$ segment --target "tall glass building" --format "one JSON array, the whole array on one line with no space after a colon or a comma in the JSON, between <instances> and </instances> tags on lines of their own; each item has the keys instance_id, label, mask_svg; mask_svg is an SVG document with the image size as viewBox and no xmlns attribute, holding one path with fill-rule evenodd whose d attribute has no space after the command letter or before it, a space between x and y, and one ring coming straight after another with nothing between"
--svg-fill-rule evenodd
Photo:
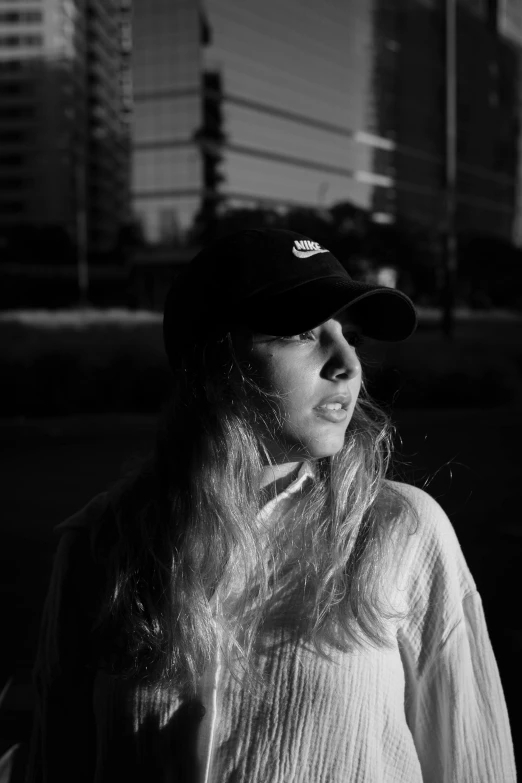
<instances>
[{"instance_id":1,"label":"tall glass building","mask_svg":"<svg viewBox=\"0 0 522 783\"><path fill-rule=\"evenodd\" d=\"M133 0L134 26L133 70L135 86L133 202L148 240L159 243L182 237L200 210L210 206L260 204L280 208L299 204L320 209L345 200L371 210L379 222L392 222L400 216L440 227L444 220L444 4L436 0L264 0ZM458 149L458 225L464 231L483 229L511 239L516 218L520 173L518 110L520 103L520 0L454 0L457 13ZM220 127L208 128L209 105L219 117ZM209 155L214 155L214 176L209 176Z\"/></svg>"},{"instance_id":2,"label":"tall glass building","mask_svg":"<svg viewBox=\"0 0 522 783\"><path fill-rule=\"evenodd\" d=\"M429 226L440 233L445 227L445 165L446 119L445 99L446 79L454 77L456 86L456 227L461 235L477 233L490 234L509 241L518 237L516 229L521 171L520 167L521 45L515 34L516 14L493 0L455 0L455 43L456 63L453 75L447 73L445 63L445 24L442 5L435 0L415 0L406 5L395 0L374 0L375 58L373 64L374 127L377 134L391 141L390 150L380 153L375 166L386 166L391 179L389 189L376 188L373 208Z\"/></svg>"},{"instance_id":3,"label":"tall glass building","mask_svg":"<svg viewBox=\"0 0 522 783\"><path fill-rule=\"evenodd\" d=\"M261 5L255 0L207 0L133 0L133 77L134 87L133 204L148 241L160 243L184 236L206 199L229 205L263 204L278 208L299 205L321 208L343 200L369 207L375 180L386 183L386 175L372 171L373 147L383 142L369 131L371 122L370 95L373 36L371 6L366 0L289 0L283 3L267 0ZM219 174L214 184L207 164L213 154Z\"/></svg>"},{"instance_id":4,"label":"tall glass building","mask_svg":"<svg viewBox=\"0 0 522 783\"><path fill-rule=\"evenodd\" d=\"M519 109L519 118L522 113L522 4L517 0L500 0L498 7L498 29L499 33L510 48L518 53L518 92L517 101ZM518 245L522 245L522 129L518 138L518 170L514 172L517 182L517 201L514 231L514 240Z\"/></svg>"},{"instance_id":5,"label":"tall glass building","mask_svg":"<svg viewBox=\"0 0 522 783\"><path fill-rule=\"evenodd\" d=\"M35 183L39 171L45 177L45 163L40 151L42 144L41 135L48 136L52 128L41 128L45 121L42 97L52 91L53 72L44 73L42 66L46 50L56 45L46 23L47 13L40 2L29 7L16 2L2 2L0 9L0 231L41 214L43 219L52 218L60 209L56 194L48 201L42 200L36 192ZM60 182L62 174L59 167L56 172L56 181Z\"/></svg>"},{"instance_id":6,"label":"tall glass building","mask_svg":"<svg viewBox=\"0 0 522 783\"><path fill-rule=\"evenodd\" d=\"M132 10L132 67L134 111L132 179L133 206L147 241L151 243L170 242L183 235L194 219L202 197L202 159L194 136L201 124L202 110L202 16L196 0L134 0Z\"/></svg>"},{"instance_id":7,"label":"tall glass building","mask_svg":"<svg viewBox=\"0 0 522 783\"><path fill-rule=\"evenodd\" d=\"M86 223L90 251L95 255L109 252L117 241L120 228L130 217L129 144L130 128L123 90L128 63L125 52L125 3L121 0L2 0L0 7L0 235L11 234L28 226L65 231L73 242L77 241L80 222Z\"/></svg>"},{"instance_id":8,"label":"tall glass building","mask_svg":"<svg viewBox=\"0 0 522 783\"><path fill-rule=\"evenodd\" d=\"M116 245L120 229L130 220L130 156L131 108L125 88L129 78L130 58L130 9L128 0L86 0L86 88L87 106L86 193L87 227L91 250L106 254Z\"/></svg>"}]
</instances>

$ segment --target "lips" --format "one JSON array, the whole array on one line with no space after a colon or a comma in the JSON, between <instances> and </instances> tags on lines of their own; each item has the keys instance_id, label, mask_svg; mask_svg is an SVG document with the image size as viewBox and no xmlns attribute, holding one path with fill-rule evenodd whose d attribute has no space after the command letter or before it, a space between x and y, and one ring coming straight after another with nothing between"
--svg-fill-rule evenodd
<instances>
[{"instance_id":1,"label":"lips","mask_svg":"<svg viewBox=\"0 0 522 783\"><path fill-rule=\"evenodd\" d=\"M333 395L323 398L315 407L315 409L326 410L347 410L351 403L351 395L347 394L336 394L338 395Z\"/></svg>"},{"instance_id":2,"label":"lips","mask_svg":"<svg viewBox=\"0 0 522 783\"><path fill-rule=\"evenodd\" d=\"M352 399L350 395L342 395L338 394L323 398L314 409L315 414L322 419L335 424L341 424L347 421L348 417L348 410Z\"/></svg>"}]
</instances>

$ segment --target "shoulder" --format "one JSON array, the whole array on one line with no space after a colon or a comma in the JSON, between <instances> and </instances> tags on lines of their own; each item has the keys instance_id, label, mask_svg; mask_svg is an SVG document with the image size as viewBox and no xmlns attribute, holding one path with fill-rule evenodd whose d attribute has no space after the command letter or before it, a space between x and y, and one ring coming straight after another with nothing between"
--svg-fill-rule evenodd
<instances>
[{"instance_id":1,"label":"shoulder","mask_svg":"<svg viewBox=\"0 0 522 783\"><path fill-rule=\"evenodd\" d=\"M144 509L154 506L157 490L148 472L142 471L122 479L110 489L95 496L82 507L55 527L54 532L58 536L57 559L78 560L84 563L94 562L101 568L124 541L131 541L138 526L136 522L140 519Z\"/></svg>"},{"instance_id":2,"label":"shoulder","mask_svg":"<svg viewBox=\"0 0 522 783\"><path fill-rule=\"evenodd\" d=\"M94 540L108 519L111 506L106 492L96 496L80 509L56 526L53 531L57 537L51 580L50 592L54 595L55 603L59 597L61 603L65 595L75 596L75 600L88 595L97 577L98 570L94 553Z\"/></svg>"},{"instance_id":3,"label":"shoulder","mask_svg":"<svg viewBox=\"0 0 522 783\"><path fill-rule=\"evenodd\" d=\"M65 560L77 563L85 562L93 556L95 543L101 532L111 526L114 515L109 493L104 492L95 496L86 504L55 527L53 531L57 537L56 560L63 562Z\"/></svg>"},{"instance_id":4,"label":"shoulder","mask_svg":"<svg viewBox=\"0 0 522 783\"><path fill-rule=\"evenodd\" d=\"M387 485L396 493L406 500L419 517L419 521L429 524L441 523L444 525L451 525L446 514L440 505L429 493L422 489L413 485L395 481L387 481Z\"/></svg>"},{"instance_id":5,"label":"shoulder","mask_svg":"<svg viewBox=\"0 0 522 783\"><path fill-rule=\"evenodd\" d=\"M66 536L71 533L87 533L107 511L110 505L109 493L102 492L91 499L83 506L60 523L54 528L54 532L61 537Z\"/></svg>"},{"instance_id":6,"label":"shoulder","mask_svg":"<svg viewBox=\"0 0 522 783\"><path fill-rule=\"evenodd\" d=\"M403 561L405 573L409 580L427 590L432 589L435 582L440 586L463 597L468 593L476 590L476 585L468 567L455 530L446 513L438 502L427 491L408 484L397 482L389 482L389 487L406 501L406 512L410 519L410 534L407 538Z\"/></svg>"},{"instance_id":7,"label":"shoulder","mask_svg":"<svg viewBox=\"0 0 522 783\"><path fill-rule=\"evenodd\" d=\"M397 582L400 605L403 611L398 630L402 646L421 669L432 656L451 635L453 630L464 621L467 602L478 595L476 585L468 566L454 529L447 515L437 501L422 489L405 484L393 483L393 489L406 500L407 511L413 519L400 556Z\"/></svg>"},{"instance_id":8,"label":"shoulder","mask_svg":"<svg viewBox=\"0 0 522 783\"><path fill-rule=\"evenodd\" d=\"M121 499L119 493L109 490L98 494L53 529L57 538L53 569L53 581L69 587L77 586L81 591L85 591L86 585L93 585L104 581L110 559L119 542L121 525L120 514Z\"/></svg>"},{"instance_id":9,"label":"shoulder","mask_svg":"<svg viewBox=\"0 0 522 783\"><path fill-rule=\"evenodd\" d=\"M454 529L446 513L437 500L424 490L409 484L389 480L388 485L391 490L405 501L406 511L412 523L412 528L414 532L414 541L445 550L461 549Z\"/></svg>"}]
</instances>

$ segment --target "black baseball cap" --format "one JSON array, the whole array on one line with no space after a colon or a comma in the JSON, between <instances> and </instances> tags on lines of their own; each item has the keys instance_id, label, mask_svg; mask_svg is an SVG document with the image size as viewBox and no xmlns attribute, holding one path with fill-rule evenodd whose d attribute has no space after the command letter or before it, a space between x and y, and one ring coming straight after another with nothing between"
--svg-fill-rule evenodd
<instances>
[{"instance_id":1,"label":"black baseball cap","mask_svg":"<svg viewBox=\"0 0 522 783\"><path fill-rule=\"evenodd\" d=\"M229 331L239 327L270 335L289 336L313 329L349 306L366 336L383 341L400 341L409 337L417 327L416 309L407 295L393 288L353 280L338 259L324 247L302 234L282 229L249 229L224 237L201 250L174 281L166 298L163 323L165 346L169 357L174 345L193 323L199 326L207 324L214 330Z\"/></svg>"}]
</instances>

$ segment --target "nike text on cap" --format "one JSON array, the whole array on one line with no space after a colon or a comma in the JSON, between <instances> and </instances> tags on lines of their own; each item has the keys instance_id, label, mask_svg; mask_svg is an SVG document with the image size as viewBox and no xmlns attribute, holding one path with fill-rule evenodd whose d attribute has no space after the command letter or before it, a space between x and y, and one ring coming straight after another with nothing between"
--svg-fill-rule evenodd
<instances>
[{"instance_id":1,"label":"nike text on cap","mask_svg":"<svg viewBox=\"0 0 522 783\"><path fill-rule=\"evenodd\" d=\"M163 328L167 351L192 322L225 332L240 326L265 334L285 336L293 335L316 327L349 306L365 334L372 338L387 341L400 341L410 336L416 328L417 320L414 305L406 295L395 289L354 281L333 254L316 242L298 233L277 229L243 230L219 240L201 251L173 283L165 303Z\"/></svg>"}]
</instances>

